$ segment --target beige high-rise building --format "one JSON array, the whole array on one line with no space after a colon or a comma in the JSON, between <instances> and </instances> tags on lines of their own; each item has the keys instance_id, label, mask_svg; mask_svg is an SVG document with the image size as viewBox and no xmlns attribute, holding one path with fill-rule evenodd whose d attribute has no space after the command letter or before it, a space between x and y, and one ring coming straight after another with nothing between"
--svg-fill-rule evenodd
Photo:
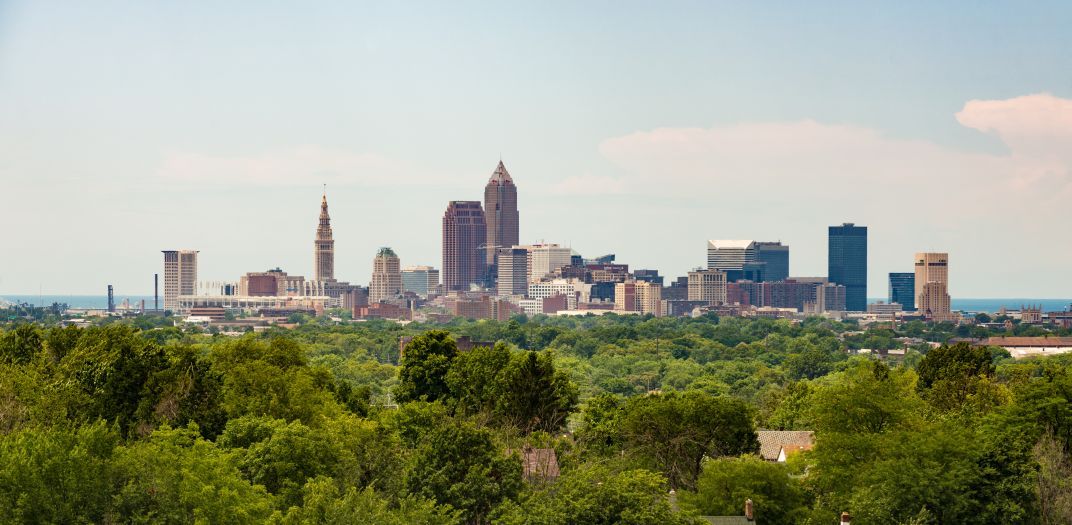
<instances>
[{"instance_id":1,"label":"beige high-rise building","mask_svg":"<svg viewBox=\"0 0 1072 525\"><path fill-rule=\"evenodd\" d=\"M948 253L923 252L915 254L915 280L916 310L938 321L951 320L953 317L951 313L951 301L948 292Z\"/></svg>"},{"instance_id":2,"label":"beige high-rise building","mask_svg":"<svg viewBox=\"0 0 1072 525\"><path fill-rule=\"evenodd\" d=\"M559 268L570 265L572 261L572 249L568 247L562 247L557 244L538 244L534 245L516 246L514 247L528 250L528 276L530 283L539 281Z\"/></svg>"},{"instance_id":3,"label":"beige high-rise building","mask_svg":"<svg viewBox=\"0 0 1072 525\"><path fill-rule=\"evenodd\" d=\"M325 193L322 197L321 209L319 218L319 222L314 243L314 281L329 281L334 280L334 244L328 211L328 206Z\"/></svg>"},{"instance_id":4,"label":"beige high-rise building","mask_svg":"<svg viewBox=\"0 0 1072 525\"><path fill-rule=\"evenodd\" d=\"M402 280L400 260L396 253L390 247L381 247L374 259L372 278L369 290L369 303L373 304L396 297L402 293Z\"/></svg>"},{"instance_id":5,"label":"beige high-rise building","mask_svg":"<svg viewBox=\"0 0 1072 525\"><path fill-rule=\"evenodd\" d=\"M688 273L688 283L687 298L691 301L704 301L711 305L719 305L727 303L727 281L726 274L719 270L710 269L692 271Z\"/></svg>"},{"instance_id":6,"label":"beige high-rise building","mask_svg":"<svg viewBox=\"0 0 1072 525\"><path fill-rule=\"evenodd\" d=\"M164 310L178 311L179 305L178 296L191 296L196 294L197 280L197 257L199 252L195 250L167 250L162 252L164 256Z\"/></svg>"},{"instance_id":7,"label":"beige high-rise building","mask_svg":"<svg viewBox=\"0 0 1072 525\"><path fill-rule=\"evenodd\" d=\"M628 281L615 284L615 310L626 312L637 312L643 314L663 315L661 291L663 287L659 284L642 281Z\"/></svg>"},{"instance_id":8,"label":"beige high-rise building","mask_svg":"<svg viewBox=\"0 0 1072 525\"><path fill-rule=\"evenodd\" d=\"M657 316L663 316L662 305L662 285L658 283L654 283L643 281L636 281L636 303L638 310L641 314L651 314Z\"/></svg>"}]
</instances>

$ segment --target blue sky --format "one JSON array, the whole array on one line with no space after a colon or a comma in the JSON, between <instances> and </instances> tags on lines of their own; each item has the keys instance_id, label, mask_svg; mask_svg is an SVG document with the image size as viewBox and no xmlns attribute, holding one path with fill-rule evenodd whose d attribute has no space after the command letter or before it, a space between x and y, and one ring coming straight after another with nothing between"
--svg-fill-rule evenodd
<instances>
[{"instance_id":1,"label":"blue sky","mask_svg":"<svg viewBox=\"0 0 1072 525\"><path fill-rule=\"evenodd\" d=\"M520 187L522 241L562 242L589 256L612 252L634 267L655 267L672 278L703 262L707 238L781 239L791 245L791 274L825 275L826 225L850 221L871 226L870 296L885 295L887 271L910 271L913 251L949 251L953 296L1072 297L1067 229L1072 215L1072 74L1072 6L1058 2L813 2L405 2L0 2L0 209L7 220L0 258L0 293L100 293L112 282L120 295L150 292L162 249L200 248L202 279L235 280L242 273L277 266L309 276L321 184L327 183L337 243L337 275L354 282L367 283L377 246L393 245L405 264L440 264L439 221L448 199L477 199L500 154Z\"/></svg>"}]
</instances>

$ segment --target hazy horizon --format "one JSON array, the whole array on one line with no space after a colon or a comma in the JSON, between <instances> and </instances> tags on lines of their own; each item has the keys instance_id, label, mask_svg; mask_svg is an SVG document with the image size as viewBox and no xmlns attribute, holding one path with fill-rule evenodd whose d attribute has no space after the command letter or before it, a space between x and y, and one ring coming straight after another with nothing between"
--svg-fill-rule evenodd
<instances>
[{"instance_id":1,"label":"hazy horizon","mask_svg":"<svg viewBox=\"0 0 1072 525\"><path fill-rule=\"evenodd\" d=\"M335 277L364 285L378 246L393 246L404 265L440 265L440 220L449 200L477 200L500 155L518 187L521 242L560 242L589 257L612 253L632 268L655 268L669 281L704 263L707 239L782 240L790 245L792 276L826 276L827 226L850 222L869 226L869 297L885 296L888 272L911 271L915 251L950 252L950 294L955 298L1072 298L1067 227L1072 221L1072 62L1072 5L1060 2L939 5L912 1L879 6L733 3L548 2L531 5L421 2L401 4L318 3L314 6L114 3L0 2L0 205L8 224L0 260L0 291L9 295L101 294L106 286L151 293L153 273L163 273L161 249L200 249L199 280L237 280L242 273L277 267L312 278L313 244L322 187L326 183L336 246Z\"/></svg>"}]
</instances>

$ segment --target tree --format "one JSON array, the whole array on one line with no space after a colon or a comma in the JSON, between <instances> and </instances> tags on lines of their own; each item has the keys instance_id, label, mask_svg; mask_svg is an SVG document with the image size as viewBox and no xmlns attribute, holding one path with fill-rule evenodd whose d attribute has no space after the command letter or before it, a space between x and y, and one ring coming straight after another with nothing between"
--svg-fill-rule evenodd
<instances>
[{"instance_id":1,"label":"tree","mask_svg":"<svg viewBox=\"0 0 1072 525\"><path fill-rule=\"evenodd\" d=\"M691 391L683 394L676 393L656 394L633 398L626 403L621 425L627 448L633 453L649 459L666 477L673 488L694 488L704 457L736 456L743 453L758 452L758 444L751 412L742 401L725 397L714 397L701 392Z\"/></svg>"},{"instance_id":2,"label":"tree","mask_svg":"<svg viewBox=\"0 0 1072 525\"><path fill-rule=\"evenodd\" d=\"M441 505L448 505L460 510L466 523L473 524L486 523L489 512L504 500L516 498L521 488L521 464L516 456L505 456L492 440L491 433L467 423L456 422L445 425L431 432L416 451L412 470L408 473L407 484L410 493L420 497L432 499Z\"/></svg>"},{"instance_id":3,"label":"tree","mask_svg":"<svg viewBox=\"0 0 1072 525\"><path fill-rule=\"evenodd\" d=\"M980 380L992 377L995 370L990 352L986 348L973 346L967 343L958 343L952 346L944 345L929 351L916 369L919 376L918 388L927 400L939 409L948 410L961 406L967 398L979 390Z\"/></svg>"},{"instance_id":4,"label":"tree","mask_svg":"<svg viewBox=\"0 0 1072 525\"><path fill-rule=\"evenodd\" d=\"M395 506L388 497L369 488L361 489L350 487L342 492L334 480L323 476L309 481L303 489L303 502L301 506L291 507L284 515L276 514L269 523L281 525L304 525L313 523L327 525L373 524L378 525L454 525L462 523L458 513L448 507L434 505L434 501L410 497L401 498Z\"/></svg>"},{"instance_id":5,"label":"tree","mask_svg":"<svg viewBox=\"0 0 1072 525\"><path fill-rule=\"evenodd\" d=\"M493 521L497 525L555 525L564 523L594 525L683 525L699 521L673 511L668 496L668 487L665 478L647 470L640 469L617 472L606 466L584 465L566 473L554 484L543 487L518 505L506 502Z\"/></svg>"},{"instance_id":6,"label":"tree","mask_svg":"<svg viewBox=\"0 0 1072 525\"><path fill-rule=\"evenodd\" d=\"M621 450L623 443L622 423L623 413L623 400L612 394L604 393L588 400L583 410L581 423L576 435L577 440L586 450L602 455L611 455Z\"/></svg>"},{"instance_id":7,"label":"tree","mask_svg":"<svg viewBox=\"0 0 1072 525\"><path fill-rule=\"evenodd\" d=\"M173 429L165 427L156 431L144 441L138 441L117 450L115 460L117 491L115 495L111 521L126 523L203 523L224 524L263 523L272 512L272 499L262 486L251 485L241 474L232 461L231 456L200 436L196 429Z\"/></svg>"},{"instance_id":8,"label":"tree","mask_svg":"<svg viewBox=\"0 0 1072 525\"><path fill-rule=\"evenodd\" d=\"M41 352L43 340L41 330L35 324L18 324L13 330L0 333L0 362L19 364L24 364L30 362Z\"/></svg>"},{"instance_id":9,"label":"tree","mask_svg":"<svg viewBox=\"0 0 1072 525\"><path fill-rule=\"evenodd\" d=\"M786 370L790 377L797 379L814 379L822 376L830 372L833 368L833 360L831 355L815 345L809 345L800 353L791 354L786 360L785 365Z\"/></svg>"},{"instance_id":10,"label":"tree","mask_svg":"<svg viewBox=\"0 0 1072 525\"><path fill-rule=\"evenodd\" d=\"M740 513L747 499L753 500L755 517L757 523L794 523L807 512L807 501L804 488L799 480L791 477L785 464L768 462L756 456L744 456L739 458L723 458L705 461L695 492L683 492L678 496L684 507L690 508L703 515L736 515Z\"/></svg>"},{"instance_id":11,"label":"tree","mask_svg":"<svg viewBox=\"0 0 1072 525\"><path fill-rule=\"evenodd\" d=\"M406 346L399 372L399 384L396 389L396 396L399 401L421 400L434 401L449 396L450 390L446 378L452 362L457 354L456 344L447 331L433 330L413 338Z\"/></svg>"},{"instance_id":12,"label":"tree","mask_svg":"<svg viewBox=\"0 0 1072 525\"><path fill-rule=\"evenodd\" d=\"M280 497L285 506L300 503L301 489L309 479L321 475L330 475L340 460L338 444L330 439L325 433L310 428L298 421L289 422L263 417L246 416L228 422L227 427L218 441L223 448L235 449L237 463L241 471L251 483L262 485L270 492Z\"/></svg>"},{"instance_id":13,"label":"tree","mask_svg":"<svg viewBox=\"0 0 1072 525\"><path fill-rule=\"evenodd\" d=\"M71 429L28 429L0 436L0 515L0 523L104 523L107 515L111 494L111 468L109 463L118 441L118 436L102 422Z\"/></svg>"},{"instance_id":14,"label":"tree","mask_svg":"<svg viewBox=\"0 0 1072 525\"><path fill-rule=\"evenodd\" d=\"M492 415L496 412L505 394L504 372L511 363L511 351L504 343L500 342L490 347L478 347L468 352L460 354L452 361L446 376L446 381L450 394L451 401L457 412L467 415L478 414Z\"/></svg>"},{"instance_id":15,"label":"tree","mask_svg":"<svg viewBox=\"0 0 1072 525\"><path fill-rule=\"evenodd\" d=\"M1062 443L1055 439L1051 432L1047 432L1040 439L1033 449L1034 460L1039 464L1037 489L1040 506L1041 522L1046 525L1072 523L1072 459Z\"/></svg>"},{"instance_id":16,"label":"tree","mask_svg":"<svg viewBox=\"0 0 1072 525\"><path fill-rule=\"evenodd\" d=\"M324 416L333 417L342 410L333 393L335 380L327 368L308 366L305 347L288 337L276 337L267 342L249 335L215 344L211 355L213 371L223 377L222 405L230 418L252 415L290 420L297 419L307 424L314 424Z\"/></svg>"},{"instance_id":17,"label":"tree","mask_svg":"<svg viewBox=\"0 0 1072 525\"><path fill-rule=\"evenodd\" d=\"M549 351L539 352L529 351L514 356L504 374L502 385L502 394L499 412L503 419L514 424L522 431L527 433L535 430L550 432L556 431L564 425L566 419L575 407L578 399L578 391L566 374L556 371L553 360L553 354Z\"/></svg>"},{"instance_id":18,"label":"tree","mask_svg":"<svg viewBox=\"0 0 1072 525\"><path fill-rule=\"evenodd\" d=\"M137 414L139 421L152 422L177 427L195 423L203 436L208 439L215 439L222 431L228 417L222 406L222 391L223 379L218 372L212 370L211 364L200 356L197 350L187 345L173 345L168 348L169 366L153 375L148 381Z\"/></svg>"},{"instance_id":19,"label":"tree","mask_svg":"<svg viewBox=\"0 0 1072 525\"><path fill-rule=\"evenodd\" d=\"M128 326L112 324L101 328L90 328L85 330L74 349L64 356L60 364L61 374L65 379L76 384L83 395L83 404L80 408L89 419L99 417L109 421L117 422L123 431L131 431L137 424L139 411L144 414L143 404L153 404L154 400L149 390L152 378L169 366L168 358L163 350L154 343L142 337L133 329ZM146 434L150 428L139 428Z\"/></svg>"}]
</instances>

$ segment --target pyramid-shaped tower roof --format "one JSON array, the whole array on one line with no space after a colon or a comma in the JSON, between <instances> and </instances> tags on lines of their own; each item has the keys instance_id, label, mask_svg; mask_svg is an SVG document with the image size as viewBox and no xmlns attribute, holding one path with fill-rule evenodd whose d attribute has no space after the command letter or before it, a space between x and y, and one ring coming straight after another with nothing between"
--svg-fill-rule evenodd
<instances>
[{"instance_id":1,"label":"pyramid-shaped tower roof","mask_svg":"<svg viewBox=\"0 0 1072 525\"><path fill-rule=\"evenodd\" d=\"M502 161L500 160L497 167L489 180L489 184L493 183L498 184L507 184L505 183L513 184L512 178L506 169Z\"/></svg>"}]
</instances>

